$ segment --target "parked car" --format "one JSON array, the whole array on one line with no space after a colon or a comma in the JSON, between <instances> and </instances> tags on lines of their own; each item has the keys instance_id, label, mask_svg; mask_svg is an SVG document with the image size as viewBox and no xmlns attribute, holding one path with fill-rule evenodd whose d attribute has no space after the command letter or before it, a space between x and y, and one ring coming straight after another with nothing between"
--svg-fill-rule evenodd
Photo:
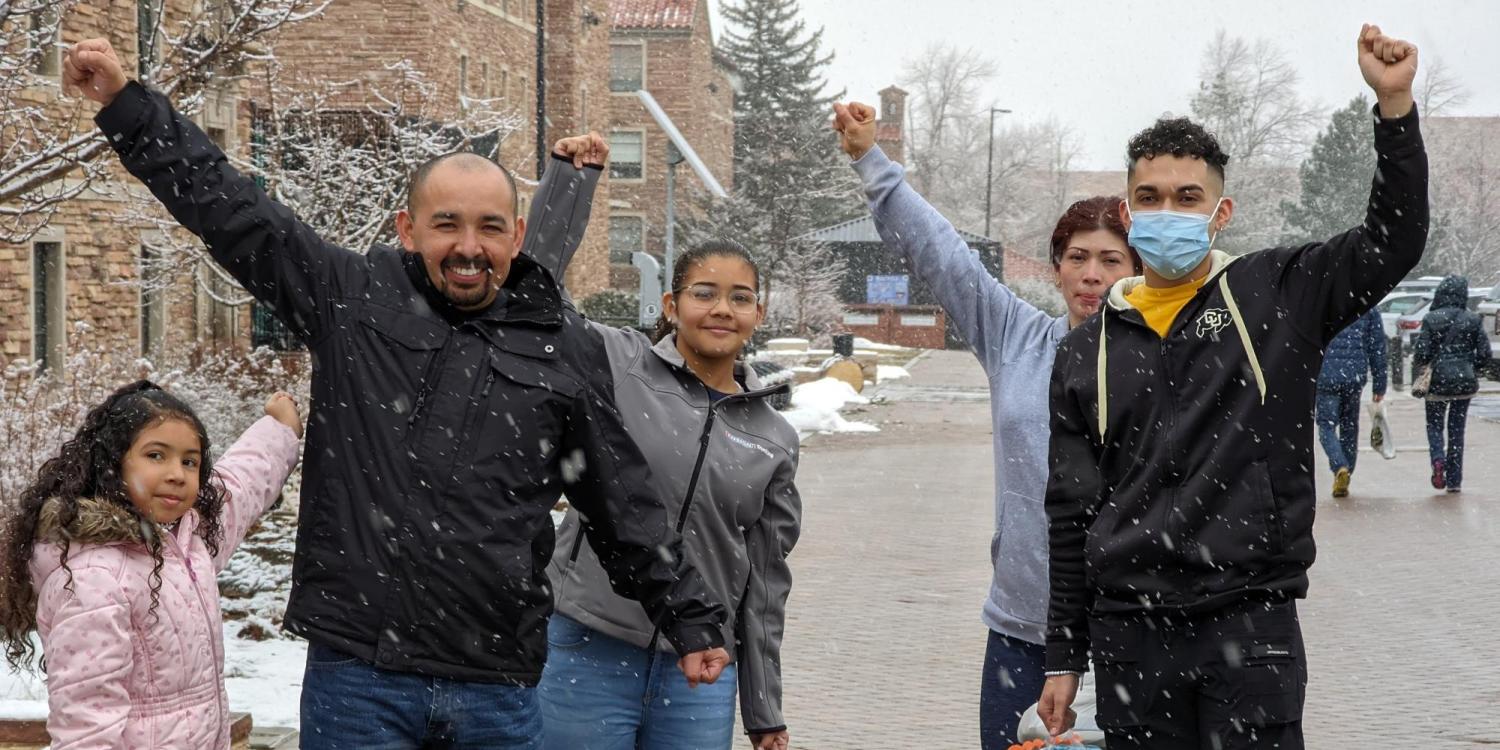
<instances>
[{"instance_id":1,"label":"parked car","mask_svg":"<svg viewBox=\"0 0 1500 750\"><path fill-rule=\"evenodd\" d=\"M1375 307L1380 314L1385 335L1388 340L1396 338L1397 334L1397 322L1400 317L1428 304L1431 298L1432 293L1395 291L1389 294Z\"/></svg>"},{"instance_id":2,"label":"parked car","mask_svg":"<svg viewBox=\"0 0 1500 750\"><path fill-rule=\"evenodd\" d=\"M1420 330L1421 324L1429 310L1432 297L1432 293L1422 293L1423 303L1411 311L1398 317L1396 326L1404 351L1410 352L1412 343L1411 337ZM1476 311L1481 303L1487 300L1494 290L1489 287L1470 288L1468 300L1468 309Z\"/></svg>"},{"instance_id":3,"label":"parked car","mask_svg":"<svg viewBox=\"0 0 1500 750\"><path fill-rule=\"evenodd\" d=\"M1500 285L1492 289L1487 297L1481 301L1475 311L1481 316L1481 324L1489 339L1492 357L1488 369L1488 376L1493 379L1500 380Z\"/></svg>"},{"instance_id":4,"label":"parked car","mask_svg":"<svg viewBox=\"0 0 1500 750\"><path fill-rule=\"evenodd\" d=\"M1392 294L1403 293L1433 293L1444 277L1438 276L1424 276L1416 279L1405 280L1399 283L1393 290Z\"/></svg>"}]
</instances>

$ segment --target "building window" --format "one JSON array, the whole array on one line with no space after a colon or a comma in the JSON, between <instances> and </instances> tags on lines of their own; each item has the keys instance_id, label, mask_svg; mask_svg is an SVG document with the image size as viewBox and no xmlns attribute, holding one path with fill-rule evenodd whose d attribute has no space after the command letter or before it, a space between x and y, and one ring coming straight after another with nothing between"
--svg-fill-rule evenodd
<instances>
[{"instance_id":1,"label":"building window","mask_svg":"<svg viewBox=\"0 0 1500 750\"><path fill-rule=\"evenodd\" d=\"M38 76L57 77L61 75L61 48L59 42L61 26L58 8L49 6L32 12L30 21L31 25L32 41L36 48L37 55L33 69Z\"/></svg>"},{"instance_id":2,"label":"building window","mask_svg":"<svg viewBox=\"0 0 1500 750\"><path fill-rule=\"evenodd\" d=\"M160 252L144 243L140 248L139 277L141 286L140 303L140 351L142 356L149 358L157 356L160 352L164 338L165 322L165 285L161 265Z\"/></svg>"},{"instance_id":3,"label":"building window","mask_svg":"<svg viewBox=\"0 0 1500 750\"><path fill-rule=\"evenodd\" d=\"M464 97L468 95L468 71L469 59L468 55L464 54L459 56L458 77L457 85L460 97Z\"/></svg>"},{"instance_id":4,"label":"building window","mask_svg":"<svg viewBox=\"0 0 1500 750\"><path fill-rule=\"evenodd\" d=\"M482 62L480 69L480 81L479 96L486 99L492 98L493 94L491 87L490 72L490 67L488 62Z\"/></svg>"},{"instance_id":5,"label":"building window","mask_svg":"<svg viewBox=\"0 0 1500 750\"><path fill-rule=\"evenodd\" d=\"M611 54L610 63L610 91L615 92L634 92L644 87L645 67L644 45L639 43L612 43L610 47Z\"/></svg>"},{"instance_id":6,"label":"building window","mask_svg":"<svg viewBox=\"0 0 1500 750\"><path fill-rule=\"evenodd\" d=\"M33 359L42 369L55 371L61 370L64 339L64 269L61 242L34 242L32 256L33 286L32 327Z\"/></svg>"},{"instance_id":7,"label":"building window","mask_svg":"<svg viewBox=\"0 0 1500 750\"><path fill-rule=\"evenodd\" d=\"M644 252L645 240L645 223L643 217L614 215L608 221L609 258L611 263L627 265L631 263L633 252Z\"/></svg>"},{"instance_id":8,"label":"building window","mask_svg":"<svg viewBox=\"0 0 1500 750\"><path fill-rule=\"evenodd\" d=\"M511 95L510 86L510 73L508 69L502 69L501 74L501 87L500 94L502 99L509 101Z\"/></svg>"},{"instance_id":9,"label":"building window","mask_svg":"<svg viewBox=\"0 0 1500 750\"><path fill-rule=\"evenodd\" d=\"M610 155L610 176L615 179L643 179L643 144L644 134L639 131L614 131L609 135Z\"/></svg>"},{"instance_id":10,"label":"building window","mask_svg":"<svg viewBox=\"0 0 1500 750\"><path fill-rule=\"evenodd\" d=\"M305 348L299 339L276 317L272 308L257 301L253 303L251 308L252 320L251 343L253 347L266 347L278 351L293 351Z\"/></svg>"}]
</instances>

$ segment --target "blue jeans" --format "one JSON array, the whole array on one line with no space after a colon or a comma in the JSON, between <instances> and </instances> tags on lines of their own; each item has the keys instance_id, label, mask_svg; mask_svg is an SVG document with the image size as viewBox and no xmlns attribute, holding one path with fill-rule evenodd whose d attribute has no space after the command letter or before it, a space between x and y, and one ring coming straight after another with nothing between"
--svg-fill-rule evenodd
<instances>
[{"instance_id":1,"label":"blue jeans","mask_svg":"<svg viewBox=\"0 0 1500 750\"><path fill-rule=\"evenodd\" d=\"M735 718L736 670L731 664L714 684L690 689L672 654L650 651L604 635L555 613L548 626L548 659L538 691L545 724L545 750L724 750L733 745Z\"/></svg>"},{"instance_id":2,"label":"blue jeans","mask_svg":"<svg viewBox=\"0 0 1500 750\"><path fill-rule=\"evenodd\" d=\"M301 698L301 749L310 750L541 750L543 725L534 688L511 685L467 682L378 669L369 663L326 646L310 642Z\"/></svg>"},{"instance_id":3,"label":"blue jeans","mask_svg":"<svg viewBox=\"0 0 1500 750\"><path fill-rule=\"evenodd\" d=\"M1461 487L1464 446L1467 413L1470 405L1470 399L1439 401L1426 401L1426 421L1431 461L1443 460L1446 486L1452 488ZM1445 425L1447 436L1446 447L1444 441Z\"/></svg>"},{"instance_id":4,"label":"blue jeans","mask_svg":"<svg viewBox=\"0 0 1500 750\"><path fill-rule=\"evenodd\" d=\"M981 687L981 746L983 750L1003 750L1015 742L1020 715L1039 700L1045 680L1044 646L1011 638L991 630L987 645Z\"/></svg>"},{"instance_id":5,"label":"blue jeans","mask_svg":"<svg viewBox=\"0 0 1500 750\"><path fill-rule=\"evenodd\" d=\"M1330 468L1335 473L1341 468L1347 468L1352 474L1357 460L1359 435L1359 410L1363 389L1363 385L1338 387L1328 389L1320 388L1316 391L1316 424L1321 445L1329 460Z\"/></svg>"}]
</instances>

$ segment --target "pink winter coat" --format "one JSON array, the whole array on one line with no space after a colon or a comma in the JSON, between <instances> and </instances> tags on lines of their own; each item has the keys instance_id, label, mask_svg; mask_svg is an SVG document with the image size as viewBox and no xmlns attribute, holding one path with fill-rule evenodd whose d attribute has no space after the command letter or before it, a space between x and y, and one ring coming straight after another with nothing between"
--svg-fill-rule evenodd
<instances>
[{"instance_id":1,"label":"pink winter coat","mask_svg":"<svg viewBox=\"0 0 1500 750\"><path fill-rule=\"evenodd\" d=\"M173 532L150 529L163 535L163 558L157 610L150 615L153 559L143 544L147 531L137 517L106 501L84 500L77 518L60 528L56 504L45 505L38 526L38 542L30 570L38 598L37 626L43 644L49 700L48 729L54 750L118 748L168 748L186 750L227 750L230 746L227 695L224 688L222 626L216 576L257 519L272 503L298 458L298 438L289 427L267 416L248 429L215 464L215 478L227 492L221 525L225 534L216 557L195 533L201 517L191 510ZM60 562L61 547L41 540L71 539L68 564L73 580L71 588Z\"/></svg>"}]
</instances>

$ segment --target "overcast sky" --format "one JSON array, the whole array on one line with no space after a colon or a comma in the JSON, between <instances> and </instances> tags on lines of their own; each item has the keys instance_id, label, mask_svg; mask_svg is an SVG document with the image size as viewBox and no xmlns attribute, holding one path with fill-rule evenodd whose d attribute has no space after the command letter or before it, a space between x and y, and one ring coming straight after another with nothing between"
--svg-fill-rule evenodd
<instances>
[{"instance_id":1,"label":"overcast sky","mask_svg":"<svg viewBox=\"0 0 1500 750\"><path fill-rule=\"evenodd\" d=\"M831 90L847 89L851 98L877 104L876 92L899 79L904 62L934 42L946 41L979 50L994 60L1000 73L989 88L994 105L1014 110L1012 117L1040 120L1052 115L1076 129L1085 148L1077 169L1122 169L1125 142L1163 112L1185 113L1196 85L1203 51L1219 27L1241 37L1273 39L1302 72L1301 94L1332 110L1366 89L1357 67L1354 42L1363 21L1378 23L1386 32L1416 42L1424 61L1437 57L1470 88L1470 102L1450 114L1500 116L1500 3L1487 0L1319 0L1159 5L1118 0L1059 2L1018 2L986 0L800 0L808 26L824 28L824 47L837 55L827 72ZM712 0L716 35L722 27L717 0Z\"/></svg>"}]
</instances>

